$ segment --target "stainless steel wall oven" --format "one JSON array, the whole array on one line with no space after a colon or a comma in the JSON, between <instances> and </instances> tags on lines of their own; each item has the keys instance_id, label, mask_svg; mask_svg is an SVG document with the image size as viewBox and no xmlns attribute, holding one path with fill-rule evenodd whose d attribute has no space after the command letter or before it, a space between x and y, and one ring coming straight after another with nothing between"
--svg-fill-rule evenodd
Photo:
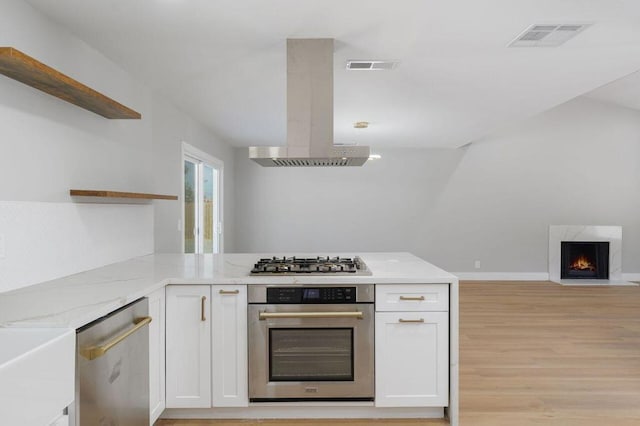
<instances>
[{"instance_id":1,"label":"stainless steel wall oven","mask_svg":"<svg viewBox=\"0 0 640 426\"><path fill-rule=\"evenodd\" d=\"M345 400L372 401L374 396L374 285L333 285L323 284L319 285L251 285L248 292L249 397L251 402L329 400L334 401Z\"/></svg>"}]
</instances>

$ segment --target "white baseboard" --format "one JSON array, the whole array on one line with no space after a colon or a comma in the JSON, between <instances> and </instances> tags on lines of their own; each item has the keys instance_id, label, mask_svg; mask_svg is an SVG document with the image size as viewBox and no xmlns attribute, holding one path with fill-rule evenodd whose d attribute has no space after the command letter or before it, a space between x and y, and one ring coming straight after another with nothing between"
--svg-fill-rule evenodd
<instances>
[{"instance_id":1,"label":"white baseboard","mask_svg":"<svg viewBox=\"0 0 640 426\"><path fill-rule=\"evenodd\" d=\"M622 279L626 281L640 281L640 273L622 273Z\"/></svg>"},{"instance_id":2,"label":"white baseboard","mask_svg":"<svg viewBox=\"0 0 640 426\"><path fill-rule=\"evenodd\" d=\"M484 281L549 281L549 273L545 272L527 272L523 273L517 272L453 272L452 274L456 276L461 280Z\"/></svg>"},{"instance_id":3,"label":"white baseboard","mask_svg":"<svg viewBox=\"0 0 640 426\"><path fill-rule=\"evenodd\" d=\"M386 407L375 407L372 402L368 402L366 406L354 406L342 405L338 402L307 402L305 403L277 403L271 406L266 403L250 403L248 407L201 409L166 409L161 416L162 419L290 419L312 419L378 418L436 418L443 419L445 410L441 407L400 407L396 408ZM336 425L342 424L337 420Z\"/></svg>"}]
</instances>

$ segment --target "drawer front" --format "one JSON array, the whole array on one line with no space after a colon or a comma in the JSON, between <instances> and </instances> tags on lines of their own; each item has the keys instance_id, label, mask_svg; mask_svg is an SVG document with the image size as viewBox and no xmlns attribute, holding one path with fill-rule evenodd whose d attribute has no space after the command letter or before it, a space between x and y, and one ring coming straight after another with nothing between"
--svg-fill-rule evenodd
<instances>
[{"instance_id":1,"label":"drawer front","mask_svg":"<svg viewBox=\"0 0 640 426\"><path fill-rule=\"evenodd\" d=\"M375 300L376 311L449 311L449 284L405 284L395 285L391 285L376 285L376 302Z\"/></svg>"}]
</instances>

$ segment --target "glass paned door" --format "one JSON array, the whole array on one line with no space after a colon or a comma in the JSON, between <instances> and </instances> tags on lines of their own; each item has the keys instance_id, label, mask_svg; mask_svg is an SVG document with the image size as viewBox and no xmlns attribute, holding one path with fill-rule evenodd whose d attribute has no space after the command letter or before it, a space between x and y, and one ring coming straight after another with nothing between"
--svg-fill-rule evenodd
<instances>
[{"instance_id":1,"label":"glass paned door","mask_svg":"<svg viewBox=\"0 0 640 426\"><path fill-rule=\"evenodd\" d=\"M220 188L221 184L221 166L195 156L185 153L184 158L184 253L220 253L221 245Z\"/></svg>"}]
</instances>

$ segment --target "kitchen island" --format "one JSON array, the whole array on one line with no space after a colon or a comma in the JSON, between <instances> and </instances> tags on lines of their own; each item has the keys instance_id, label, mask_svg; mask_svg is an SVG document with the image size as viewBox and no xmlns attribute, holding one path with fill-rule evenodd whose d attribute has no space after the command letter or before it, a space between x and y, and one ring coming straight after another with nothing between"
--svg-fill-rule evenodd
<instances>
[{"instance_id":1,"label":"kitchen island","mask_svg":"<svg viewBox=\"0 0 640 426\"><path fill-rule=\"evenodd\" d=\"M229 286L239 293L251 285L349 285L372 284L388 293L390 288L417 285L438 287L446 290L447 365L437 367L446 369L448 378L446 401L440 408L413 406L411 402L403 404L347 401L343 402L295 402L247 403L232 402L229 406L208 404L208 409L193 409L196 405L165 410L164 416L201 418L230 417L307 417L311 416L348 417L440 417L446 413L453 425L457 425L458 385L458 281L456 277L408 253L358 253L371 271L371 275L356 276L342 275L292 275L250 276L249 272L258 258L264 257L290 255L291 253L263 254L184 255L180 254L156 254L137 258L6 293L0 295L0 327L56 327L76 329L138 299L152 294L164 296L164 289L194 286L209 287L224 290L222 286ZM392 309L376 300L376 324ZM167 318L167 337L170 337L171 318ZM173 367L167 359L167 381ZM377 381L376 393L380 392L381 385ZM171 343L168 339L166 346L169 353ZM167 393L172 389L167 382ZM246 314L246 298L243 306ZM236 334L244 334L238 329ZM421 317L413 322L425 319Z\"/></svg>"}]
</instances>

